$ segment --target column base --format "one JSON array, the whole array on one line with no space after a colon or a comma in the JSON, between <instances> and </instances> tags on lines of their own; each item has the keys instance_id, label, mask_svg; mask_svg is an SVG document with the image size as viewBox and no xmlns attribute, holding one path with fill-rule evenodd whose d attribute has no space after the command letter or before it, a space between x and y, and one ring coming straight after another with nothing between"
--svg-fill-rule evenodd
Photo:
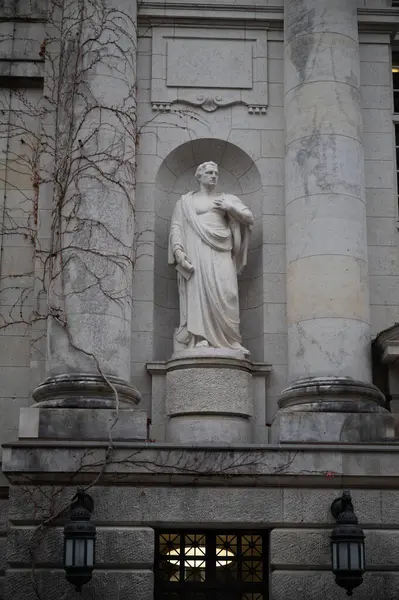
<instances>
[{"instance_id":1,"label":"column base","mask_svg":"<svg viewBox=\"0 0 399 600\"><path fill-rule=\"evenodd\" d=\"M99 375L81 374L62 374L47 379L35 389L32 395L37 404L20 410L19 439L66 440L77 441L81 440L144 441L148 439L147 412L136 408L141 398L139 392L125 381L111 376L107 376L114 389Z\"/></svg>"},{"instance_id":2,"label":"column base","mask_svg":"<svg viewBox=\"0 0 399 600\"><path fill-rule=\"evenodd\" d=\"M272 441L280 443L368 443L382 441L393 441L396 437L396 424L392 416L385 408L385 397L376 386L346 377L311 377L298 380L283 391L278 403L280 408L276 415L272 428Z\"/></svg>"},{"instance_id":3,"label":"column base","mask_svg":"<svg viewBox=\"0 0 399 600\"><path fill-rule=\"evenodd\" d=\"M73 373L75 374L65 374L49 377L35 389L32 395L37 407L49 408L116 409L131 409L139 403L141 399L140 392L124 380L111 376L106 376L118 393L118 402L113 389L107 383L101 375Z\"/></svg>"},{"instance_id":4,"label":"column base","mask_svg":"<svg viewBox=\"0 0 399 600\"><path fill-rule=\"evenodd\" d=\"M385 408L386 400L382 392L375 385L352 379L348 377L341 377L327 376L325 377L308 377L299 379L282 391L278 404L281 410L288 408L294 411L309 412L336 412L364 413L387 412Z\"/></svg>"},{"instance_id":5,"label":"column base","mask_svg":"<svg viewBox=\"0 0 399 600\"><path fill-rule=\"evenodd\" d=\"M253 402L251 364L242 354L220 349L196 349L177 353L166 364L166 399L165 406L167 417L166 441L182 444L191 443L227 443L231 444L250 443L252 439L252 428L251 419L253 412Z\"/></svg>"}]
</instances>

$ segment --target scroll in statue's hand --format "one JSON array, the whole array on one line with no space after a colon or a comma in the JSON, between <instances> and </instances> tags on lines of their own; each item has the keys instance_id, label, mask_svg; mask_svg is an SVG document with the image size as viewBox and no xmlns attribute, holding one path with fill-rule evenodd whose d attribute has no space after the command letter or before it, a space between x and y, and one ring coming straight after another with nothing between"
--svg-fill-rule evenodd
<instances>
[{"instance_id":1,"label":"scroll in statue's hand","mask_svg":"<svg viewBox=\"0 0 399 600\"><path fill-rule=\"evenodd\" d=\"M187 258L185 253L181 249L177 249L174 254L175 256L176 263L185 270L191 273L195 270L193 266Z\"/></svg>"}]
</instances>

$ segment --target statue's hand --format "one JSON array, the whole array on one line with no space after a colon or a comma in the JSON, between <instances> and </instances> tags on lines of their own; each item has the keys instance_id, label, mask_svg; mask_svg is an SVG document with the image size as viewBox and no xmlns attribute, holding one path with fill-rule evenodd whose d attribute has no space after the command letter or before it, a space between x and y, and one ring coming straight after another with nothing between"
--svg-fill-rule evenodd
<instances>
[{"instance_id":1,"label":"statue's hand","mask_svg":"<svg viewBox=\"0 0 399 600\"><path fill-rule=\"evenodd\" d=\"M194 271L194 268L190 261L189 261L186 259L184 259L181 264L181 266L191 273Z\"/></svg>"},{"instance_id":2,"label":"statue's hand","mask_svg":"<svg viewBox=\"0 0 399 600\"><path fill-rule=\"evenodd\" d=\"M213 200L214 204L216 208L229 212L233 205L232 204L225 196L221 196L221 197Z\"/></svg>"},{"instance_id":3,"label":"statue's hand","mask_svg":"<svg viewBox=\"0 0 399 600\"><path fill-rule=\"evenodd\" d=\"M189 271L189 272L193 272L194 271L194 267L193 266L188 260L183 250L179 249L177 249L174 254L176 262L185 269Z\"/></svg>"},{"instance_id":4,"label":"statue's hand","mask_svg":"<svg viewBox=\"0 0 399 600\"><path fill-rule=\"evenodd\" d=\"M186 259L186 255L182 249L179 248L175 250L174 254L176 262L176 263L181 265L182 261Z\"/></svg>"}]
</instances>

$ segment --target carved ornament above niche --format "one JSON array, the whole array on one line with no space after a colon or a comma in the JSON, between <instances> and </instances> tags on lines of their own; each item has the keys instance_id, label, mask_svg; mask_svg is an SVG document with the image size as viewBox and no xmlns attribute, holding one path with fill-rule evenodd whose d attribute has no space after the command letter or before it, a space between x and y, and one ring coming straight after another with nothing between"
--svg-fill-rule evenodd
<instances>
[{"instance_id":1,"label":"carved ornament above niche","mask_svg":"<svg viewBox=\"0 0 399 600\"><path fill-rule=\"evenodd\" d=\"M185 104L202 107L206 112L212 112L219 108L235 104L245 104L251 114L261 114L266 112L267 102L267 34L265 30L239 30L183 28L176 31L173 27L153 27L151 101L153 109L159 111L170 111L173 103Z\"/></svg>"}]
</instances>

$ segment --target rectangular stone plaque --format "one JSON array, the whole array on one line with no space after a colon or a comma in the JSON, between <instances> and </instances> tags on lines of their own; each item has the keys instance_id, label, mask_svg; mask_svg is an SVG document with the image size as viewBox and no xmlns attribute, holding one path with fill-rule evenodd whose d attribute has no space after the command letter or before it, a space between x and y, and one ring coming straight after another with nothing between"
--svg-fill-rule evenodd
<instances>
[{"instance_id":1,"label":"rectangular stone plaque","mask_svg":"<svg viewBox=\"0 0 399 600\"><path fill-rule=\"evenodd\" d=\"M251 89L253 84L252 69L252 45L250 41L234 39L168 39L167 44L167 86L205 88L244 89Z\"/></svg>"},{"instance_id":2,"label":"rectangular stone plaque","mask_svg":"<svg viewBox=\"0 0 399 600\"><path fill-rule=\"evenodd\" d=\"M247 105L249 114L265 114L267 105L267 33L265 29L223 29L219 27L200 27L185 27L180 30L172 26L166 27L153 27L151 90L151 101L153 109L157 111L169 111L173 103L186 104L199 107L209 112L234 104Z\"/></svg>"}]
</instances>

